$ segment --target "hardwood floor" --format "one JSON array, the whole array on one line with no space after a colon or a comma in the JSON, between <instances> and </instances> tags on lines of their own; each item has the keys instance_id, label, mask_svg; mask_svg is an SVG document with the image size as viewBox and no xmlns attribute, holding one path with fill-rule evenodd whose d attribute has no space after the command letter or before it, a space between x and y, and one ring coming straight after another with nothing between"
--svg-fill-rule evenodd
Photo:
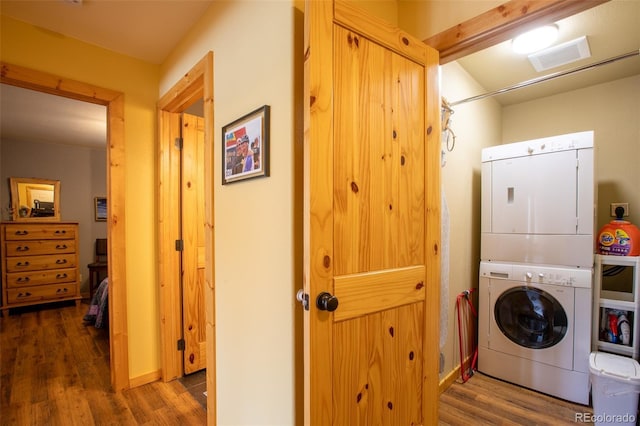
<instances>
[{"instance_id":1,"label":"hardwood floor","mask_svg":"<svg viewBox=\"0 0 640 426\"><path fill-rule=\"evenodd\" d=\"M108 332L83 324L82 318L88 306L84 303L77 307L74 303L27 308L0 318L0 425L7 425L202 425L206 424L206 409L187 391L198 386L196 376L184 385L178 380L168 383L156 382L118 393L110 391ZM592 413L592 408L557 399L476 373L467 383L456 382L440 396L439 425L563 425L576 423L576 413Z\"/></svg>"},{"instance_id":2,"label":"hardwood floor","mask_svg":"<svg viewBox=\"0 0 640 426\"><path fill-rule=\"evenodd\" d=\"M0 319L0 424L7 425L200 425L206 424L206 409L194 399L184 386L177 380L169 383L156 382L117 393L111 391L110 384L108 332L83 324L82 318L86 312L88 305L82 302L79 307L72 303L28 308L20 311L16 310Z\"/></svg>"},{"instance_id":3,"label":"hardwood floor","mask_svg":"<svg viewBox=\"0 0 640 426\"><path fill-rule=\"evenodd\" d=\"M439 420L439 425L533 425L540 426L545 425L554 426L581 423L580 418L581 413L593 413L593 408L558 399L495 379L480 373L475 373L466 383L456 382L440 395Z\"/></svg>"}]
</instances>

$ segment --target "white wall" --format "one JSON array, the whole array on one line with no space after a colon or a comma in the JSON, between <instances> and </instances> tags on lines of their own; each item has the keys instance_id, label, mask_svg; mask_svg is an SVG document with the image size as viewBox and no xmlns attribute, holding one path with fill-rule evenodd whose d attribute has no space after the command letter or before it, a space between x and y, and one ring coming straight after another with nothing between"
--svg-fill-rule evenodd
<instances>
[{"instance_id":1,"label":"white wall","mask_svg":"<svg viewBox=\"0 0 640 426\"><path fill-rule=\"evenodd\" d=\"M301 284L301 176L302 118L301 114L303 13L290 1L215 2L162 66L159 97L163 94L210 50L214 52L214 138L215 256L217 379L218 425L291 425L299 423L303 407L295 401L303 389L296 390L303 371L297 371L295 352L297 345L296 317L301 309L295 301L295 291ZM270 176L221 186L221 127L265 104L271 105Z\"/></svg>"},{"instance_id":2,"label":"white wall","mask_svg":"<svg viewBox=\"0 0 640 426\"><path fill-rule=\"evenodd\" d=\"M613 219L609 214L609 204L613 202L629 202L630 216L626 219L640 226L640 74L632 77L622 79L507 107L503 111L503 132L502 143L506 143L594 129L595 135L595 157L598 195L597 222L598 229Z\"/></svg>"},{"instance_id":3,"label":"white wall","mask_svg":"<svg viewBox=\"0 0 640 426\"><path fill-rule=\"evenodd\" d=\"M460 362L457 321L456 296L464 290L478 288L478 270L480 254L480 180L481 150L485 147L498 144L501 139L501 107L493 98L480 101L454 106L454 113L451 118L451 127L456 135L455 146L452 152L446 152L445 133L443 137L443 147L446 153L446 164L442 171L442 179L449 215L449 277L448 296L444 308L442 332L446 333L446 340L442 352L446 358L442 378L452 371ZM441 67L441 93L450 103L485 92L456 61ZM443 267L443 277L447 273Z\"/></svg>"}]
</instances>

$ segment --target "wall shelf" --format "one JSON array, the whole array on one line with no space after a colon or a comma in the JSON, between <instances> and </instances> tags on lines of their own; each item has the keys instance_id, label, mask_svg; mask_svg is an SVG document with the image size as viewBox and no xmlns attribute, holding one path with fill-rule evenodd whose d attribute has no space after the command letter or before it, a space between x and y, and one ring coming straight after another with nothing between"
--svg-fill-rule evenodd
<instances>
[{"instance_id":1,"label":"wall shelf","mask_svg":"<svg viewBox=\"0 0 640 426\"><path fill-rule=\"evenodd\" d=\"M640 353L640 324L638 316L640 309L640 256L621 256L595 255L594 286L594 305L592 350L607 352L628 356L638 360ZM623 337L620 320L626 319L629 325L629 335Z\"/></svg>"}]
</instances>

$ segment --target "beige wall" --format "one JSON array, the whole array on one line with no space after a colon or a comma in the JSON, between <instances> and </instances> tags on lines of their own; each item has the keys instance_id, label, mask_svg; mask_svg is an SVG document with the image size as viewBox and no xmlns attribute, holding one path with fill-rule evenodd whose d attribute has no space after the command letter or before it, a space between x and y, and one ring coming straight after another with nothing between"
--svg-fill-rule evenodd
<instances>
[{"instance_id":1,"label":"beige wall","mask_svg":"<svg viewBox=\"0 0 640 426\"><path fill-rule=\"evenodd\" d=\"M447 135L443 134L443 146L446 162L442 172L443 189L449 214L449 283L442 286L443 293L449 295L443 303L441 331L446 337L441 348L445 361L442 378L460 364L457 321L456 298L462 291L477 288L480 253L480 162L482 148L498 144L501 139L501 120L502 114L500 105L493 99L484 100L460 105L454 108L454 113L451 118L451 126L456 136L454 149L448 153L444 139ZM452 102L475 95L483 90L456 61L441 67L441 92L443 97ZM443 265L443 278L447 275L447 265Z\"/></svg>"},{"instance_id":2,"label":"beige wall","mask_svg":"<svg viewBox=\"0 0 640 426\"><path fill-rule=\"evenodd\" d=\"M597 216L597 230L614 218L609 215L609 204L613 202L629 202L630 216L626 219L640 226L640 74L632 77L618 80L507 107L503 109L502 143L506 143L579 131L594 130L596 171L598 195Z\"/></svg>"},{"instance_id":3,"label":"beige wall","mask_svg":"<svg viewBox=\"0 0 640 426\"><path fill-rule=\"evenodd\" d=\"M399 10L398 15L398 26L408 32L422 40L445 30L467 20L483 13L506 2L506 0L439 0L435 1L397 0Z\"/></svg>"},{"instance_id":4,"label":"beige wall","mask_svg":"<svg viewBox=\"0 0 640 426\"><path fill-rule=\"evenodd\" d=\"M150 206L156 205L155 176L156 157L154 141L156 124L155 105L157 99L159 67L57 34L2 16L0 39L0 57L3 61L95 85L124 93L126 187L124 188L126 205L126 258L114 253L114 258L127 264L127 297L130 377L134 378L156 372L160 369L159 346L159 323L155 239L157 218Z\"/></svg>"},{"instance_id":5,"label":"beige wall","mask_svg":"<svg viewBox=\"0 0 640 426\"><path fill-rule=\"evenodd\" d=\"M301 307L295 300L296 290L302 286L302 230L301 226L302 208L302 106L303 12L290 1L265 1L261 2L216 2L162 65L159 95L163 94L209 50L214 52L214 145L215 249L217 397L218 425L292 425L301 423L302 405L296 398L302 398L301 344L299 328L301 324ZM265 104L271 105L270 162L271 176L221 186L221 127Z\"/></svg>"}]
</instances>

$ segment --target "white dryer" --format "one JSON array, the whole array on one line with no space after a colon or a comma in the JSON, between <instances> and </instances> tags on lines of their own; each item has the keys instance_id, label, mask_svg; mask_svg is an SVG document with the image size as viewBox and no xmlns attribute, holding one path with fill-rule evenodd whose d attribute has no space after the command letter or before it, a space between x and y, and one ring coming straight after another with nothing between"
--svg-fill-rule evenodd
<instances>
[{"instance_id":1,"label":"white dryer","mask_svg":"<svg viewBox=\"0 0 640 426\"><path fill-rule=\"evenodd\" d=\"M489 375L564 399L585 405L589 403L589 362L591 327L592 273L590 269L571 268L521 263L481 262L480 267L479 300L478 370Z\"/></svg>"},{"instance_id":2,"label":"white dryer","mask_svg":"<svg viewBox=\"0 0 640 426\"><path fill-rule=\"evenodd\" d=\"M594 132L588 131L490 147L482 149L481 192L481 260L576 266L592 269L594 260L595 192L593 148Z\"/></svg>"}]
</instances>

